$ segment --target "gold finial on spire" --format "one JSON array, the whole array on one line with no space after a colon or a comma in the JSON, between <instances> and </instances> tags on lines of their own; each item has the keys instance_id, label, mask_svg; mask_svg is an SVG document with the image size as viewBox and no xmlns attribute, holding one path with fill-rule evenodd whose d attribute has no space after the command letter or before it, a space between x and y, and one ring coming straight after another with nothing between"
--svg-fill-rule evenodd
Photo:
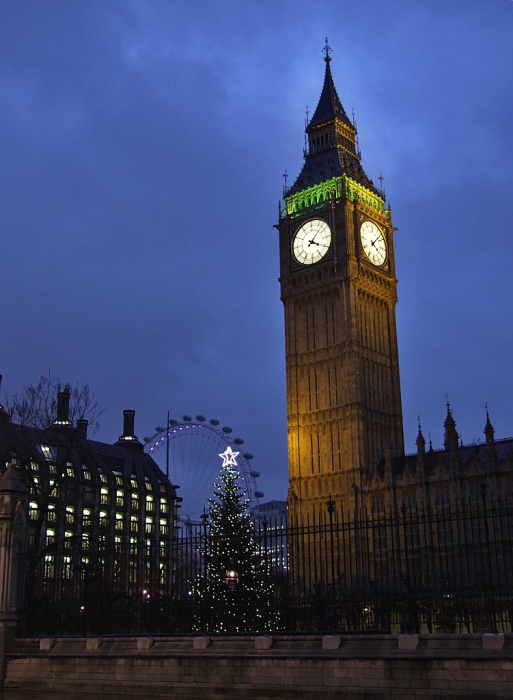
<instances>
[{"instance_id":1,"label":"gold finial on spire","mask_svg":"<svg viewBox=\"0 0 513 700\"><path fill-rule=\"evenodd\" d=\"M328 62L331 60L330 54L332 50L328 43L328 39L326 36L325 41L325 45L323 49L323 51L325 54L325 61Z\"/></svg>"}]
</instances>

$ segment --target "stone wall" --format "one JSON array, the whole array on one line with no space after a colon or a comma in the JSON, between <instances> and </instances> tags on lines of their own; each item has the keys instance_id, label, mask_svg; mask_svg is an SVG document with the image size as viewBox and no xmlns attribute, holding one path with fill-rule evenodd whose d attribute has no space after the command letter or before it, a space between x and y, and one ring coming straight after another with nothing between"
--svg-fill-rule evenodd
<instances>
[{"instance_id":1,"label":"stone wall","mask_svg":"<svg viewBox=\"0 0 513 700\"><path fill-rule=\"evenodd\" d=\"M3 700L69 698L171 700L229 698L316 700L440 700L446 698L484 700L513 697L513 635L354 635L340 636L303 635L266 637L245 636L140 638L136 637L17 639L8 655Z\"/></svg>"}]
</instances>

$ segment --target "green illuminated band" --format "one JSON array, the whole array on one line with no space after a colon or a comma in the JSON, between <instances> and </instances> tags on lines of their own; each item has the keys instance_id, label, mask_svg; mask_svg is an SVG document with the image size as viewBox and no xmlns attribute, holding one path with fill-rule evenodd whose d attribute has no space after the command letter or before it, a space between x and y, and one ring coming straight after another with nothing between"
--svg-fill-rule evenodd
<instances>
[{"instance_id":1,"label":"green illuminated band","mask_svg":"<svg viewBox=\"0 0 513 700\"><path fill-rule=\"evenodd\" d=\"M347 196L352 199L358 199L385 216L389 216L389 210L385 210L385 204L384 199L359 183L345 175L341 175L304 189L297 193L285 197L286 209L287 215L297 215L307 208L321 204L325 201L339 198L344 190Z\"/></svg>"}]
</instances>

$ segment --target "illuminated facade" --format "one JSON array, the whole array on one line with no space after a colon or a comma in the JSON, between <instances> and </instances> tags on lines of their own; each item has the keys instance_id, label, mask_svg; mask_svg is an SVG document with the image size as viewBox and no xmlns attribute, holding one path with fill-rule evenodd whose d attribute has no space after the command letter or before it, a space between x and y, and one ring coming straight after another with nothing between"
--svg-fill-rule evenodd
<instances>
[{"instance_id":1,"label":"illuminated facade","mask_svg":"<svg viewBox=\"0 0 513 700\"><path fill-rule=\"evenodd\" d=\"M146 590L148 595L169 592L173 582L172 542L175 534L177 501L176 491L151 458L143 452L143 447L134 434L134 411L124 411L124 432L115 444L111 445L87 439L87 421L78 421L75 428L68 419L69 394L63 391L59 395L58 417L50 428L43 430L12 423L3 411L0 422L0 462L4 467L10 463L17 465L22 478L29 490L29 521L30 535L27 574L27 593L33 597L35 588L42 595L72 595L85 579L108 581L118 594L127 595Z\"/></svg>"},{"instance_id":2,"label":"illuminated facade","mask_svg":"<svg viewBox=\"0 0 513 700\"><path fill-rule=\"evenodd\" d=\"M355 124L349 119L339 99L331 76L329 50L326 46L324 86L316 109L306 127L307 141L304 166L291 188L285 188L279 223L281 297L284 305L288 427L289 477L288 505L291 522L310 520L317 514L325 515L328 502L338 515L351 519L384 513L396 515L404 509L419 512L432 508L513 498L513 440L494 440L492 425L487 417L484 443L461 446L449 406L445 424L444 450L427 449L419 427L418 454L405 456L404 450L395 308L397 300L392 217L383 191L375 186L362 168Z\"/></svg>"},{"instance_id":3,"label":"illuminated facade","mask_svg":"<svg viewBox=\"0 0 513 700\"><path fill-rule=\"evenodd\" d=\"M311 514L331 496L343 502L364 485L368 471L385 458L389 460L404 453L395 313L397 299L393 239L394 227L383 194L364 173L358 149L355 126L349 119L337 95L330 69L330 58L327 48L325 81L317 108L306 129L308 140L303 169L292 187L284 192L285 203L279 220L281 293L285 314L289 462L289 511L291 516Z\"/></svg>"}]
</instances>

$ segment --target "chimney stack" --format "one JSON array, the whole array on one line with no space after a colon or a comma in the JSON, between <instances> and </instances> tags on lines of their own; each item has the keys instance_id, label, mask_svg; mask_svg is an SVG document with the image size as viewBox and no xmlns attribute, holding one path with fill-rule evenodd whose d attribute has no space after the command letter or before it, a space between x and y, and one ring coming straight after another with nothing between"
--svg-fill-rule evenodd
<instances>
[{"instance_id":1,"label":"chimney stack","mask_svg":"<svg viewBox=\"0 0 513 700\"><path fill-rule=\"evenodd\" d=\"M115 444L118 445L122 445L126 447L130 447L138 451L142 451L143 447L135 434L135 411L128 409L123 411L123 433Z\"/></svg>"},{"instance_id":2,"label":"chimney stack","mask_svg":"<svg viewBox=\"0 0 513 700\"><path fill-rule=\"evenodd\" d=\"M87 440L88 423L88 419L78 419L76 424L77 438L81 440Z\"/></svg>"},{"instance_id":3,"label":"chimney stack","mask_svg":"<svg viewBox=\"0 0 513 700\"><path fill-rule=\"evenodd\" d=\"M69 419L69 412L70 392L67 388L63 391L59 391L57 395L57 418L53 421L52 425L58 427L71 427L72 423Z\"/></svg>"},{"instance_id":4,"label":"chimney stack","mask_svg":"<svg viewBox=\"0 0 513 700\"><path fill-rule=\"evenodd\" d=\"M137 440L137 438L134 434L135 428L135 410L123 410L123 436L119 439L124 439Z\"/></svg>"}]
</instances>

